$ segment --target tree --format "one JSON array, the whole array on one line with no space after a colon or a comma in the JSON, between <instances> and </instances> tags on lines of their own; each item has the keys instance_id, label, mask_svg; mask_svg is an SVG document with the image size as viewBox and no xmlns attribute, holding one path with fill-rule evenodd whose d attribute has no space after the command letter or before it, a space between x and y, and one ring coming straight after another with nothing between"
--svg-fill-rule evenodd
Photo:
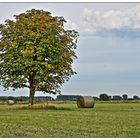
<instances>
[{"instance_id":1,"label":"tree","mask_svg":"<svg viewBox=\"0 0 140 140\"><path fill-rule=\"evenodd\" d=\"M128 99L128 95L127 94L123 94L122 96L123 100L127 100Z\"/></svg>"},{"instance_id":2,"label":"tree","mask_svg":"<svg viewBox=\"0 0 140 140\"><path fill-rule=\"evenodd\" d=\"M74 50L76 49L77 45L76 46L78 33L74 30L65 30L64 27L65 18L56 16L52 17L50 12L41 10L32 9L18 15L14 15L15 19L13 20L7 19L4 24L0 24L0 69L1 67L0 76L0 83L6 90L10 87L14 90L18 88L22 88L26 87L29 88L29 107L32 108L33 104L33 98L36 91L42 91L46 93L50 93L55 94L60 93L60 88L65 81L68 81L72 75L77 73L73 71L72 66L73 60L77 57Z\"/></svg>"},{"instance_id":3,"label":"tree","mask_svg":"<svg viewBox=\"0 0 140 140\"><path fill-rule=\"evenodd\" d=\"M109 96L105 93L101 94L99 96L101 100L105 101L109 100Z\"/></svg>"}]
</instances>

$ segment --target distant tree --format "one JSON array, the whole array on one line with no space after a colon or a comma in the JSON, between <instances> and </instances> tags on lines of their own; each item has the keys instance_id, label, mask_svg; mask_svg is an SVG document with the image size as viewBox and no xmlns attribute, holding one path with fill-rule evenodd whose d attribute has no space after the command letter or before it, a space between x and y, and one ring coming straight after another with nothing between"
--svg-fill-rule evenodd
<instances>
[{"instance_id":1,"label":"distant tree","mask_svg":"<svg viewBox=\"0 0 140 140\"><path fill-rule=\"evenodd\" d=\"M57 94L55 93L60 93L60 88L62 84L69 80L72 75L77 73L73 71L72 66L73 61L76 57L75 52L77 40L78 33L74 30L65 30L64 27L65 18L56 16L55 17L51 16L51 13L47 11L33 9L15 16L15 20L6 19L5 24L0 24L0 84L6 89L12 87L13 89L22 88L26 87L30 89L29 96L29 107L32 108L33 104L33 98L36 91L42 91L48 93Z\"/></svg>"},{"instance_id":2,"label":"distant tree","mask_svg":"<svg viewBox=\"0 0 140 140\"><path fill-rule=\"evenodd\" d=\"M8 99L8 97L6 96L0 96L0 101L7 101Z\"/></svg>"},{"instance_id":3,"label":"distant tree","mask_svg":"<svg viewBox=\"0 0 140 140\"><path fill-rule=\"evenodd\" d=\"M105 93L103 93L99 95L100 100L106 101L109 100L109 96Z\"/></svg>"},{"instance_id":4,"label":"distant tree","mask_svg":"<svg viewBox=\"0 0 140 140\"><path fill-rule=\"evenodd\" d=\"M15 100L16 98L12 96L10 96L9 95L8 100Z\"/></svg>"},{"instance_id":5,"label":"distant tree","mask_svg":"<svg viewBox=\"0 0 140 140\"><path fill-rule=\"evenodd\" d=\"M139 99L139 96L134 95L133 98L135 100Z\"/></svg>"},{"instance_id":6,"label":"distant tree","mask_svg":"<svg viewBox=\"0 0 140 140\"><path fill-rule=\"evenodd\" d=\"M123 94L122 96L123 100L127 100L128 99L128 95L127 94Z\"/></svg>"}]
</instances>

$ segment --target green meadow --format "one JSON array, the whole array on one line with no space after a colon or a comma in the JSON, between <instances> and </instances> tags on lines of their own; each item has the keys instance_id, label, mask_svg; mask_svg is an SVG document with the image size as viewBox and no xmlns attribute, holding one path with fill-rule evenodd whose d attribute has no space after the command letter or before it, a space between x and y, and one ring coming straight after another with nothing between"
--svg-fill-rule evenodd
<instances>
[{"instance_id":1,"label":"green meadow","mask_svg":"<svg viewBox=\"0 0 140 140\"><path fill-rule=\"evenodd\" d=\"M96 102L95 107L88 109L84 108L84 109L77 108L76 102L70 103L50 103L50 107L47 109L34 109L30 110L26 108L27 104L17 104L10 106L6 104L0 104L0 137L17 138L101 138L105 137L114 138L119 138L124 137L128 138L132 137L135 138L140 137L140 103L106 103Z\"/></svg>"}]
</instances>

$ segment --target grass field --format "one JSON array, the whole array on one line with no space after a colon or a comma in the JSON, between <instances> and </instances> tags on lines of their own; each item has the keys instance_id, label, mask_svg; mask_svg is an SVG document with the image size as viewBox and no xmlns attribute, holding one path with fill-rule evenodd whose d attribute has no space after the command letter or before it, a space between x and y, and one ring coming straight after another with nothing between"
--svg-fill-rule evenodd
<instances>
[{"instance_id":1,"label":"grass field","mask_svg":"<svg viewBox=\"0 0 140 140\"><path fill-rule=\"evenodd\" d=\"M28 138L33 137L40 138L44 137L46 138L51 137L56 138L54 137L61 138L59 137L79 138L84 137L82 138L97 137L95 138L109 137L113 138L118 137L134 137L132 138L140 137L140 103L96 103L94 109L81 109L77 108L76 104L72 103L61 104L54 104L55 108L45 109L35 109L31 110L19 108L26 105L17 105L10 106L6 105L0 105L0 137L16 137L21 138L23 137Z\"/></svg>"}]
</instances>

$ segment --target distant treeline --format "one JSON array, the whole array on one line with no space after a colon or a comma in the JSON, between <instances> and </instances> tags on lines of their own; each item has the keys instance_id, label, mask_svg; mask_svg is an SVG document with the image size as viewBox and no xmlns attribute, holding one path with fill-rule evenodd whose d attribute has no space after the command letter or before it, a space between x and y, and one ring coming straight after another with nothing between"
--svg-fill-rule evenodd
<instances>
[{"instance_id":1,"label":"distant treeline","mask_svg":"<svg viewBox=\"0 0 140 140\"><path fill-rule=\"evenodd\" d=\"M53 101L76 101L77 99L80 95L58 95L55 100L53 97L47 96L38 96L34 97L34 102L38 102ZM100 94L99 97L100 98L93 96L94 100L140 100L140 98L137 96L133 96L133 98L128 98L128 95L124 94L126 95L118 96L120 95L109 96L106 94ZM27 102L29 98L26 96L20 96L16 97L10 96L0 96L0 101L14 100L15 101L22 101Z\"/></svg>"},{"instance_id":2,"label":"distant treeline","mask_svg":"<svg viewBox=\"0 0 140 140\"><path fill-rule=\"evenodd\" d=\"M15 101L24 101L24 102L28 101L29 98L26 96L20 96L16 97L10 96L0 96L0 101L14 100ZM52 97L48 96L36 96L38 97L34 97L34 101L37 102L49 101L53 101L54 99Z\"/></svg>"},{"instance_id":3,"label":"distant treeline","mask_svg":"<svg viewBox=\"0 0 140 140\"><path fill-rule=\"evenodd\" d=\"M111 96L107 95L109 94L103 93L99 95L99 100L107 101L108 100L139 100L140 99L139 96L134 95L136 96L133 96L133 98L128 98L128 95L126 94L121 95L123 96L117 95Z\"/></svg>"}]
</instances>

